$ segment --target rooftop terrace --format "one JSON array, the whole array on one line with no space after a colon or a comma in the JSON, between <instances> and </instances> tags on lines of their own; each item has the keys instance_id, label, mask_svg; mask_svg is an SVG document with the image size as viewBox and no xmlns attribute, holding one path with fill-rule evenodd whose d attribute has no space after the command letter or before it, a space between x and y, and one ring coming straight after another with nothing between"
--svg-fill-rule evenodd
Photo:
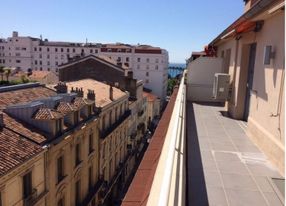
<instances>
[{"instance_id":1,"label":"rooftop terrace","mask_svg":"<svg viewBox=\"0 0 286 206\"><path fill-rule=\"evenodd\" d=\"M192 206L219 205L223 206L238 205L251 205L255 206L268 205L284 205L284 182L283 177L279 174L277 169L269 162L267 158L253 143L246 132L246 124L242 121L231 119L225 111L224 107L218 104L210 103L205 103L187 102L185 95L185 85L181 82L179 90L175 90L170 102L160 121L155 134L161 134L165 137L158 141L158 137L154 135L130 187L123 201L122 205L188 205Z\"/></svg>"}]
</instances>

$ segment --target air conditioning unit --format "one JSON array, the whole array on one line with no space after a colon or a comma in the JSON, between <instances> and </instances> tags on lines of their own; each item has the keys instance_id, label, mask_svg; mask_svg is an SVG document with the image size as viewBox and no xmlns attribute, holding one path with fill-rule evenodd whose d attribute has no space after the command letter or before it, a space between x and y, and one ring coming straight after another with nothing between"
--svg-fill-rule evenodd
<instances>
[{"instance_id":1,"label":"air conditioning unit","mask_svg":"<svg viewBox=\"0 0 286 206\"><path fill-rule=\"evenodd\" d=\"M229 97L229 92L230 76L229 74L221 73L215 73L213 87L213 98L217 100L222 100L224 101L228 99Z\"/></svg>"}]
</instances>

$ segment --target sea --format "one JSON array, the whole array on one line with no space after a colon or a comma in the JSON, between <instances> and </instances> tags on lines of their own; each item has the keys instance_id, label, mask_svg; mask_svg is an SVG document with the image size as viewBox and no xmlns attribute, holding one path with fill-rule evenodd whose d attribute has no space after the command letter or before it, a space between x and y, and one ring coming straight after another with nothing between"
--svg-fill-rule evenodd
<instances>
[{"instance_id":1,"label":"sea","mask_svg":"<svg viewBox=\"0 0 286 206\"><path fill-rule=\"evenodd\" d=\"M169 65L168 74L173 78L177 76L177 75L182 73L182 71L186 68L186 64L184 63L169 63ZM175 70L171 68L175 68L174 67L180 68L177 70L176 68Z\"/></svg>"}]
</instances>

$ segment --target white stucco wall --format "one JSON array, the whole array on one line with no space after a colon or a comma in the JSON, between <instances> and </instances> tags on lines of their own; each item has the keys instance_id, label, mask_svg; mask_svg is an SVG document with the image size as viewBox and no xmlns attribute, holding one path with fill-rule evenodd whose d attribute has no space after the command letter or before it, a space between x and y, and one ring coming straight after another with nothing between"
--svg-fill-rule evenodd
<instances>
[{"instance_id":1,"label":"white stucco wall","mask_svg":"<svg viewBox=\"0 0 286 206\"><path fill-rule=\"evenodd\" d=\"M221 58L209 57L201 57L188 64L187 69L188 70L187 75L187 96L188 100L193 101L215 101L212 97L213 88L214 74L222 72L222 60Z\"/></svg>"}]
</instances>

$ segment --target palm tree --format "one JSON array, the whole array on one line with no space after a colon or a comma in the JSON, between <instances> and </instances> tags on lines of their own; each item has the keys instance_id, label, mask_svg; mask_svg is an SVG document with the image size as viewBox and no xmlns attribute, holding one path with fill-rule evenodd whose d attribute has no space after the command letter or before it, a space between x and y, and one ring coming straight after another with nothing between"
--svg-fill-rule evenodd
<instances>
[{"instance_id":1,"label":"palm tree","mask_svg":"<svg viewBox=\"0 0 286 206\"><path fill-rule=\"evenodd\" d=\"M3 83L4 73L4 67L2 66L0 66L0 70L1 80Z\"/></svg>"},{"instance_id":2,"label":"palm tree","mask_svg":"<svg viewBox=\"0 0 286 206\"><path fill-rule=\"evenodd\" d=\"M6 77L6 81L8 82L9 81L9 77L11 73L12 69L11 71L11 68L7 67L6 69L5 67L5 72L4 73Z\"/></svg>"}]
</instances>

